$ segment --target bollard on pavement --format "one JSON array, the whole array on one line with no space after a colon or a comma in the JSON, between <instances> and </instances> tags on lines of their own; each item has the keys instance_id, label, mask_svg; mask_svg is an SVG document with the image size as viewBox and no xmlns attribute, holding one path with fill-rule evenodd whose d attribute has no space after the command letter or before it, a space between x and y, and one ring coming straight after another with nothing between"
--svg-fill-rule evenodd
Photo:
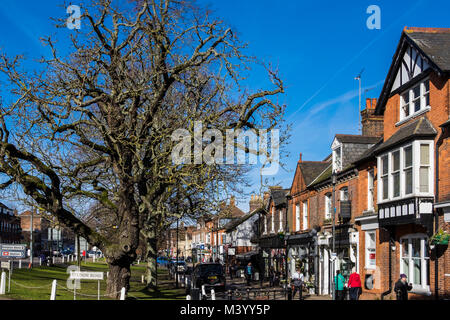
<instances>
[{"instance_id":1,"label":"bollard on pavement","mask_svg":"<svg viewBox=\"0 0 450 320\"><path fill-rule=\"evenodd\" d=\"M215 291L213 287L211 290L211 300L216 300Z\"/></svg>"},{"instance_id":2,"label":"bollard on pavement","mask_svg":"<svg viewBox=\"0 0 450 320\"><path fill-rule=\"evenodd\" d=\"M22 260L19 260L19 269L23 268L22 267Z\"/></svg>"},{"instance_id":3,"label":"bollard on pavement","mask_svg":"<svg viewBox=\"0 0 450 320\"><path fill-rule=\"evenodd\" d=\"M250 290L251 289L247 288L247 300L250 300Z\"/></svg>"},{"instance_id":4,"label":"bollard on pavement","mask_svg":"<svg viewBox=\"0 0 450 320\"><path fill-rule=\"evenodd\" d=\"M53 279L52 286L50 300L56 300L56 292L57 280L55 279L54 281Z\"/></svg>"},{"instance_id":5,"label":"bollard on pavement","mask_svg":"<svg viewBox=\"0 0 450 320\"><path fill-rule=\"evenodd\" d=\"M120 299L121 300L125 300L125 296L126 290L124 286L121 290Z\"/></svg>"},{"instance_id":6,"label":"bollard on pavement","mask_svg":"<svg viewBox=\"0 0 450 320\"><path fill-rule=\"evenodd\" d=\"M232 300L232 291L230 290L228 290L228 300Z\"/></svg>"},{"instance_id":7,"label":"bollard on pavement","mask_svg":"<svg viewBox=\"0 0 450 320\"><path fill-rule=\"evenodd\" d=\"M192 300L191 296L189 295L187 295L186 298L186 300Z\"/></svg>"},{"instance_id":8,"label":"bollard on pavement","mask_svg":"<svg viewBox=\"0 0 450 320\"><path fill-rule=\"evenodd\" d=\"M6 292L6 272L3 271L1 274L0 289L0 295L4 295Z\"/></svg>"}]
</instances>

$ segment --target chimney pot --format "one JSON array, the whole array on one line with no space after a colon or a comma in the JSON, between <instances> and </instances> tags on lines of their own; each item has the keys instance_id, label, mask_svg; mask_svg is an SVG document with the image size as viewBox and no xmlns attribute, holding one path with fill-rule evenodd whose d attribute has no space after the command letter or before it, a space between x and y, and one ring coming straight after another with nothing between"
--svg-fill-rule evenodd
<instances>
[{"instance_id":1,"label":"chimney pot","mask_svg":"<svg viewBox=\"0 0 450 320\"><path fill-rule=\"evenodd\" d=\"M300 153L299 162L302 162L302 153Z\"/></svg>"}]
</instances>

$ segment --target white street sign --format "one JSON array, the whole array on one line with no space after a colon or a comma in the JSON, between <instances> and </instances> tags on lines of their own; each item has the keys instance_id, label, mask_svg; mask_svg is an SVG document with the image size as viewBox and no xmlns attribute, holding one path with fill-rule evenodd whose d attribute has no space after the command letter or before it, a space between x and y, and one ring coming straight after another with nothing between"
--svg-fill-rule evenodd
<instances>
[{"instance_id":1,"label":"white street sign","mask_svg":"<svg viewBox=\"0 0 450 320\"><path fill-rule=\"evenodd\" d=\"M8 269L9 271L10 267L10 262L8 261L2 261L1 264L1 268L4 269Z\"/></svg>"},{"instance_id":2,"label":"white street sign","mask_svg":"<svg viewBox=\"0 0 450 320\"><path fill-rule=\"evenodd\" d=\"M70 279L75 279L94 280L103 280L104 278L104 273L102 272L89 272L75 271L71 271L70 274Z\"/></svg>"}]
</instances>

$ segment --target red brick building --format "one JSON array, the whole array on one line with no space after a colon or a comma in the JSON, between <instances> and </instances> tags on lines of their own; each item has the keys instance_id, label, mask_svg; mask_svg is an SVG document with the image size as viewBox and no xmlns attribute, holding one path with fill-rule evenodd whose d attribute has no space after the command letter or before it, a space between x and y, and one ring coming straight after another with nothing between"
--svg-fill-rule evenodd
<instances>
[{"instance_id":1,"label":"red brick building","mask_svg":"<svg viewBox=\"0 0 450 320\"><path fill-rule=\"evenodd\" d=\"M377 253L377 263L381 268L381 286L387 296L393 296L390 284L398 278L400 273L405 273L413 286L413 298L422 298L433 295L450 296L449 265L449 253L447 246L431 244L430 239L439 229L448 230L450 201L449 151L448 130L450 111L450 86L449 82L450 62L450 29L432 28L404 28L400 40L374 113L384 118L383 143L376 148L374 154L377 158L378 216L379 228L383 231L378 242L383 245Z\"/></svg>"}]
</instances>

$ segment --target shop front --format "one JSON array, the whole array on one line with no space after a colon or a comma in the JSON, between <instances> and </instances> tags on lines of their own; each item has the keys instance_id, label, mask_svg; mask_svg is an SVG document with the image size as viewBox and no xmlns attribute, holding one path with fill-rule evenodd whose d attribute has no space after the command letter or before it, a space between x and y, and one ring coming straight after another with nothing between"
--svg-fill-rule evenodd
<instances>
[{"instance_id":1,"label":"shop front","mask_svg":"<svg viewBox=\"0 0 450 320\"><path fill-rule=\"evenodd\" d=\"M318 250L316 233L314 229L314 232L290 236L287 241L288 245L288 269L290 276L298 267L304 275L305 283L312 289L312 293L316 293L318 285L318 283L316 283L318 266Z\"/></svg>"},{"instance_id":2,"label":"shop front","mask_svg":"<svg viewBox=\"0 0 450 320\"><path fill-rule=\"evenodd\" d=\"M263 277L267 279L269 274L270 268L274 268L275 272L280 272L281 276L284 276L286 271L286 247L284 239L283 240L277 235L272 236L260 238L259 243L259 247L261 248L260 255L260 264L259 268L264 271Z\"/></svg>"}]
</instances>

